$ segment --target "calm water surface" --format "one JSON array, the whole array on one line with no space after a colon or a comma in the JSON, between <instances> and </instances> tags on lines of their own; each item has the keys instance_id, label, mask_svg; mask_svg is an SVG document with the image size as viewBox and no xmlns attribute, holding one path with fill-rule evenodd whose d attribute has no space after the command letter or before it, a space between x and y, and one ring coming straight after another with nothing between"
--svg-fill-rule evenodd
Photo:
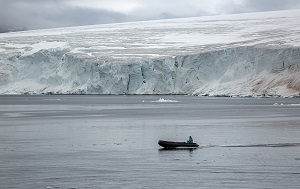
<instances>
[{"instance_id":1,"label":"calm water surface","mask_svg":"<svg viewBox=\"0 0 300 189\"><path fill-rule=\"evenodd\" d=\"M204 98L188 96L65 96L0 96L0 188L6 189L13 188L54 188L58 189L73 188L300 188L300 99L283 99L279 98L261 99L215 98ZM165 150L160 148L157 143L159 139L181 141L187 140L189 135L193 136L195 142L200 143L200 148L193 150ZM158 101L160 97L171 102Z\"/></svg>"}]
</instances>

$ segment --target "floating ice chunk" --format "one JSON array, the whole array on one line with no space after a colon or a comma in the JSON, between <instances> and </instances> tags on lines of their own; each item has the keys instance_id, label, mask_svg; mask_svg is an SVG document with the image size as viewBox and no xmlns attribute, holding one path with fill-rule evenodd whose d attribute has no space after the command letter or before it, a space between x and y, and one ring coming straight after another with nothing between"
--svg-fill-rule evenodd
<instances>
[{"instance_id":1,"label":"floating ice chunk","mask_svg":"<svg viewBox=\"0 0 300 189\"><path fill-rule=\"evenodd\" d=\"M167 99L161 98L160 99L155 101L150 101L153 102L178 102L180 101Z\"/></svg>"},{"instance_id":2,"label":"floating ice chunk","mask_svg":"<svg viewBox=\"0 0 300 189\"><path fill-rule=\"evenodd\" d=\"M292 106L300 106L300 104L289 104Z\"/></svg>"},{"instance_id":3,"label":"floating ice chunk","mask_svg":"<svg viewBox=\"0 0 300 189\"><path fill-rule=\"evenodd\" d=\"M273 105L278 106L280 105L281 106L285 105L283 103L279 104L278 103L274 103Z\"/></svg>"},{"instance_id":4,"label":"floating ice chunk","mask_svg":"<svg viewBox=\"0 0 300 189\"><path fill-rule=\"evenodd\" d=\"M42 99L45 101L59 101L63 99L61 99Z\"/></svg>"},{"instance_id":5,"label":"floating ice chunk","mask_svg":"<svg viewBox=\"0 0 300 189\"><path fill-rule=\"evenodd\" d=\"M300 106L300 104L282 104L284 103L278 104L279 103L275 103L272 105L279 106L277 105L284 106Z\"/></svg>"}]
</instances>

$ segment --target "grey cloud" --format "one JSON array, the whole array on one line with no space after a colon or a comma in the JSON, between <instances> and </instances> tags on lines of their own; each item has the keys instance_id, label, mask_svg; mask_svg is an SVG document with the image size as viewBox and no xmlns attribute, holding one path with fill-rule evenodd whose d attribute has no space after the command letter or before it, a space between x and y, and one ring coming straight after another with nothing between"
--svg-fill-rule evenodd
<instances>
[{"instance_id":1,"label":"grey cloud","mask_svg":"<svg viewBox=\"0 0 300 189\"><path fill-rule=\"evenodd\" d=\"M46 28L63 27L84 25L97 24L120 22L128 21L137 19L135 17L116 12L100 9L87 8L81 7L71 6L66 3L70 0L26 0L27 1L19 0L0 0L1 4L0 11L0 31L6 31L12 28L24 28L35 29Z\"/></svg>"},{"instance_id":2,"label":"grey cloud","mask_svg":"<svg viewBox=\"0 0 300 189\"><path fill-rule=\"evenodd\" d=\"M182 0L163 0L165 1L157 0L140 0L140 2L143 2L144 6L134 12L137 15L142 16L147 19L156 18L154 19L177 17L185 17L198 16L211 15L222 14L243 13L250 12L269 11L291 9L295 9L300 8L300 0L224 0L220 1L214 0L190 0L186 1Z\"/></svg>"},{"instance_id":3,"label":"grey cloud","mask_svg":"<svg viewBox=\"0 0 300 189\"><path fill-rule=\"evenodd\" d=\"M150 20L151 19L162 19L171 18L188 17L197 16L210 15L209 11L205 10L205 6L201 6L209 3L209 0L204 0L200 1L196 0L191 0L187 1L181 0L163 0L165 1L157 0L151 0L153 1L146 0L142 0L139 2L143 2L141 7L138 9L133 11L132 14L138 15L140 17L144 19Z\"/></svg>"},{"instance_id":4,"label":"grey cloud","mask_svg":"<svg viewBox=\"0 0 300 189\"><path fill-rule=\"evenodd\" d=\"M75 6L73 4L74 0L0 0L0 32L7 31L17 30L26 28L31 29L35 29L59 27L77 26L82 25L98 24L119 22L143 20L160 19L209 15L219 14L240 13L246 12L267 11L300 8L300 0L224 0L220 1L214 0L162 0L129 0L123 2L128 2L133 1L138 2L141 6L127 14L107 10L98 8L91 8ZM122 7L121 1L118 1ZM104 0L97 0L105 2Z\"/></svg>"},{"instance_id":5,"label":"grey cloud","mask_svg":"<svg viewBox=\"0 0 300 189\"><path fill-rule=\"evenodd\" d=\"M279 10L300 8L300 0L221 0L223 1L215 0L190 0L186 1L182 0L139 0L142 6L140 8L133 11L132 14L137 15L141 18L146 20L185 17L203 16L210 15L242 13L250 12L267 11Z\"/></svg>"},{"instance_id":6,"label":"grey cloud","mask_svg":"<svg viewBox=\"0 0 300 189\"><path fill-rule=\"evenodd\" d=\"M253 0L244 0L244 5L243 10L244 8L245 12L249 12L268 11L284 10L288 9L299 9L300 7L300 1L298 0L261 0L257 1Z\"/></svg>"}]
</instances>

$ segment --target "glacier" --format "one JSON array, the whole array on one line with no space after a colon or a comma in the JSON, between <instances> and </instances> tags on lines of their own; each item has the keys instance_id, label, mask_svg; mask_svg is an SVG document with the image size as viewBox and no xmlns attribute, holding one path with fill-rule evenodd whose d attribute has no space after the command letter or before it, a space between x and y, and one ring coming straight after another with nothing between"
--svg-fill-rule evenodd
<instances>
[{"instance_id":1,"label":"glacier","mask_svg":"<svg viewBox=\"0 0 300 189\"><path fill-rule=\"evenodd\" d=\"M0 34L0 94L185 94L219 96L300 96L300 10L281 11L239 14L175 19L87 26L6 33Z\"/></svg>"}]
</instances>

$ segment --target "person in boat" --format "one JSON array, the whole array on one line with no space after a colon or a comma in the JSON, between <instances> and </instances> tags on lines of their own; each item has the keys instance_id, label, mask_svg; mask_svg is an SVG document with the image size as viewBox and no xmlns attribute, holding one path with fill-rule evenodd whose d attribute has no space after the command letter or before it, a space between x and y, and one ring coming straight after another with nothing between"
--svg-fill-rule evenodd
<instances>
[{"instance_id":1,"label":"person in boat","mask_svg":"<svg viewBox=\"0 0 300 189\"><path fill-rule=\"evenodd\" d=\"M193 143L193 139L190 135L189 138L189 140L187 140L187 143Z\"/></svg>"}]
</instances>

